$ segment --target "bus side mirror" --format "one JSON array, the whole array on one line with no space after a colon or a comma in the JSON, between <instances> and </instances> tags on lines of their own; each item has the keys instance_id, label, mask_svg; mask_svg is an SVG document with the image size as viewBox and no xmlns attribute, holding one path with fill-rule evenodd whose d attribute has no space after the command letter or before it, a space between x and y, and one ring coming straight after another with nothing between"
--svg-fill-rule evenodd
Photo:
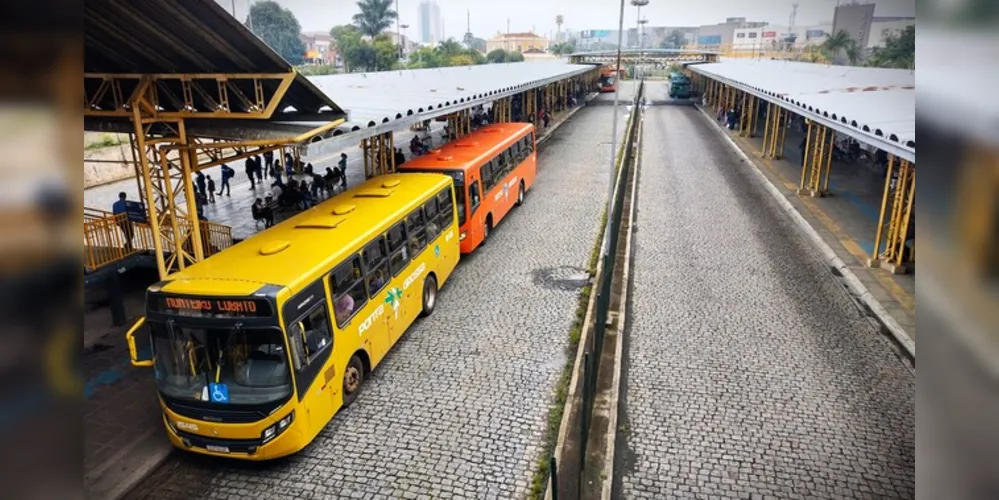
<instances>
[{"instance_id":1,"label":"bus side mirror","mask_svg":"<svg viewBox=\"0 0 999 500\"><path fill-rule=\"evenodd\" d=\"M148 367L153 366L154 363L152 359L144 360L139 360L135 342L134 334L144 325L145 317L141 317L128 331L126 334L126 339L128 344L130 356L131 364L137 367Z\"/></svg>"}]
</instances>

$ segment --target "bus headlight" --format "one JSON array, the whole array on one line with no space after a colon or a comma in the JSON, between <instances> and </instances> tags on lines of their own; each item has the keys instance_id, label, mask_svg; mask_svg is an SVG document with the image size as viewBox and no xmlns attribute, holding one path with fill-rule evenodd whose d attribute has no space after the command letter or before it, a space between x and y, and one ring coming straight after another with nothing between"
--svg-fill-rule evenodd
<instances>
[{"instance_id":1,"label":"bus headlight","mask_svg":"<svg viewBox=\"0 0 999 500\"><path fill-rule=\"evenodd\" d=\"M265 443L271 440L290 426L294 419L294 410L285 417L280 420L275 424L265 429L262 434L262 442Z\"/></svg>"}]
</instances>

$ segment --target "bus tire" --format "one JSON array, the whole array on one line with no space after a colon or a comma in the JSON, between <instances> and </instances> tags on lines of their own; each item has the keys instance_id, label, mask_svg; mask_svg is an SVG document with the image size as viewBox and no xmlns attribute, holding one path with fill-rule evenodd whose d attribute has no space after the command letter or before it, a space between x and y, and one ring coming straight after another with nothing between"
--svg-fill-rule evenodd
<instances>
[{"instance_id":1,"label":"bus tire","mask_svg":"<svg viewBox=\"0 0 999 500\"><path fill-rule=\"evenodd\" d=\"M519 183L518 196L516 203L516 207L517 205L518 207L522 205L524 201L525 193L524 182L522 181Z\"/></svg>"},{"instance_id":2,"label":"bus tire","mask_svg":"<svg viewBox=\"0 0 999 500\"><path fill-rule=\"evenodd\" d=\"M347 408L355 401L360 393L363 384L365 371L363 362L356 353L350 359L344 371L343 384L343 399L342 408Z\"/></svg>"},{"instance_id":3,"label":"bus tire","mask_svg":"<svg viewBox=\"0 0 999 500\"><path fill-rule=\"evenodd\" d=\"M426 317L431 315L435 309L438 290L438 286L435 275L431 274L425 279L423 289L421 317Z\"/></svg>"}]
</instances>

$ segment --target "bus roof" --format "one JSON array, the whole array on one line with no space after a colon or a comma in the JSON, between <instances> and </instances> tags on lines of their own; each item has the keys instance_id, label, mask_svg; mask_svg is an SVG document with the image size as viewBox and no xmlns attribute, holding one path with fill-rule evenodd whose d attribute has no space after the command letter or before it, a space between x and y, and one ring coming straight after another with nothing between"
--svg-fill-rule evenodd
<instances>
[{"instance_id":1,"label":"bus roof","mask_svg":"<svg viewBox=\"0 0 999 500\"><path fill-rule=\"evenodd\" d=\"M533 129L533 123L497 123L487 125L469 134L428 153L405 162L400 169L404 171L435 171L452 169L466 171L470 168L484 163L495 156L499 152L514 142L513 138Z\"/></svg>"},{"instance_id":2,"label":"bus roof","mask_svg":"<svg viewBox=\"0 0 999 500\"><path fill-rule=\"evenodd\" d=\"M346 255L355 252L375 235L388 229L389 224L380 222L398 220L415 208L424 195L443 189L452 183L448 176L436 174L390 174L373 178L243 241L226 250L169 277L162 291L198 295L249 295L265 285L276 285L290 288L294 291L313 282L321 274L328 272Z\"/></svg>"}]
</instances>

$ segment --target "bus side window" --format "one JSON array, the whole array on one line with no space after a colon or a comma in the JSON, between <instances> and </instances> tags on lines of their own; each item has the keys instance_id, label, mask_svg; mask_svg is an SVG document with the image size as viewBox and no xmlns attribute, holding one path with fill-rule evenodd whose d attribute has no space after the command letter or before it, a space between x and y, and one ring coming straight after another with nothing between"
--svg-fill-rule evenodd
<instances>
[{"instance_id":1,"label":"bus side window","mask_svg":"<svg viewBox=\"0 0 999 500\"><path fill-rule=\"evenodd\" d=\"M389 262L392 275L397 276L406 266L410 259L406 243L405 220L394 225L387 233L387 238L388 248L390 255Z\"/></svg>"},{"instance_id":2,"label":"bus side window","mask_svg":"<svg viewBox=\"0 0 999 500\"><path fill-rule=\"evenodd\" d=\"M478 207L480 203L480 195L479 184L477 180L472 180L469 189L469 199L470 213L474 214Z\"/></svg>"},{"instance_id":3,"label":"bus side window","mask_svg":"<svg viewBox=\"0 0 999 500\"><path fill-rule=\"evenodd\" d=\"M427 245L427 238L424 215L422 208L418 208L406 218L406 227L409 238L409 246L410 256L414 257L420 253Z\"/></svg>"},{"instance_id":4,"label":"bus side window","mask_svg":"<svg viewBox=\"0 0 999 500\"><path fill-rule=\"evenodd\" d=\"M527 136L522 140L524 148L525 153L525 157L530 155L533 151L533 131L531 135Z\"/></svg>"},{"instance_id":5,"label":"bus side window","mask_svg":"<svg viewBox=\"0 0 999 500\"><path fill-rule=\"evenodd\" d=\"M486 192L490 191L494 184L493 177L494 179L494 167L496 163L495 159L489 161L482 165L480 169L483 186Z\"/></svg>"},{"instance_id":6,"label":"bus side window","mask_svg":"<svg viewBox=\"0 0 999 500\"><path fill-rule=\"evenodd\" d=\"M307 355L305 351L305 345L303 325L301 322L295 322L287 328L289 343L293 361L294 369L300 372L307 364Z\"/></svg>"},{"instance_id":7,"label":"bus side window","mask_svg":"<svg viewBox=\"0 0 999 500\"><path fill-rule=\"evenodd\" d=\"M518 164L524 160L525 156L524 151L522 147L522 142L520 139L511 146L516 164Z\"/></svg>"},{"instance_id":8,"label":"bus side window","mask_svg":"<svg viewBox=\"0 0 999 500\"><path fill-rule=\"evenodd\" d=\"M437 197L440 215L439 218L442 229L450 226L454 218L453 213L454 207L450 189L446 189L436 196Z\"/></svg>"},{"instance_id":9,"label":"bus side window","mask_svg":"<svg viewBox=\"0 0 999 500\"><path fill-rule=\"evenodd\" d=\"M367 302L367 295L359 256L354 255L335 268L330 278L334 299L334 312L337 322L337 326L342 329L348 324L350 320Z\"/></svg>"},{"instance_id":10,"label":"bus side window","mask_svg":"<svg viewBox=\"0 0 999 500\"><path fill-rule=\"evenodd\" d=\"M505 166L504 170L504 174L508 174L510 172L516 167L517 163L514 157L513 145L503 153Z\"/></svg>"},{"instance_id":11,"label":"bus side window","mask_svg":"<svg viewBox=\"0 0 999 500\"><path fill-rule=\"evenodd\" d=\"M332 345L332 336L330 330L328 314L327 309L325 305L320 305L308 314L298 322L296 328L301 329L307 360L305 367L312 363L322 351Z\"/></svg>"},{"instance_id":12,"label":"bus side window","mask_svg":"<svg viewBox=\"0 0 999 500\"><path fill-rule=\"evenodd\" d=\"M438 203L436 197L429 200L424 206L424 213L426 217L426 238L429 242L433 240L441 233L441 225L438 219L439 213Z\"/></svg>"},{"instance_id":13,"label":"bus side window","mask_svg":"<svg viewBox=\"0 0 999 500\"><path fill-rule=\"evenodd\" d=\"M363 253L366 275L367 288L370 298L374 298L384 287L387 283L389 275L388 262L388 254L385 241L382 236L378 236L374 241L364 248Z\"/></svg>"}]
</instances>

